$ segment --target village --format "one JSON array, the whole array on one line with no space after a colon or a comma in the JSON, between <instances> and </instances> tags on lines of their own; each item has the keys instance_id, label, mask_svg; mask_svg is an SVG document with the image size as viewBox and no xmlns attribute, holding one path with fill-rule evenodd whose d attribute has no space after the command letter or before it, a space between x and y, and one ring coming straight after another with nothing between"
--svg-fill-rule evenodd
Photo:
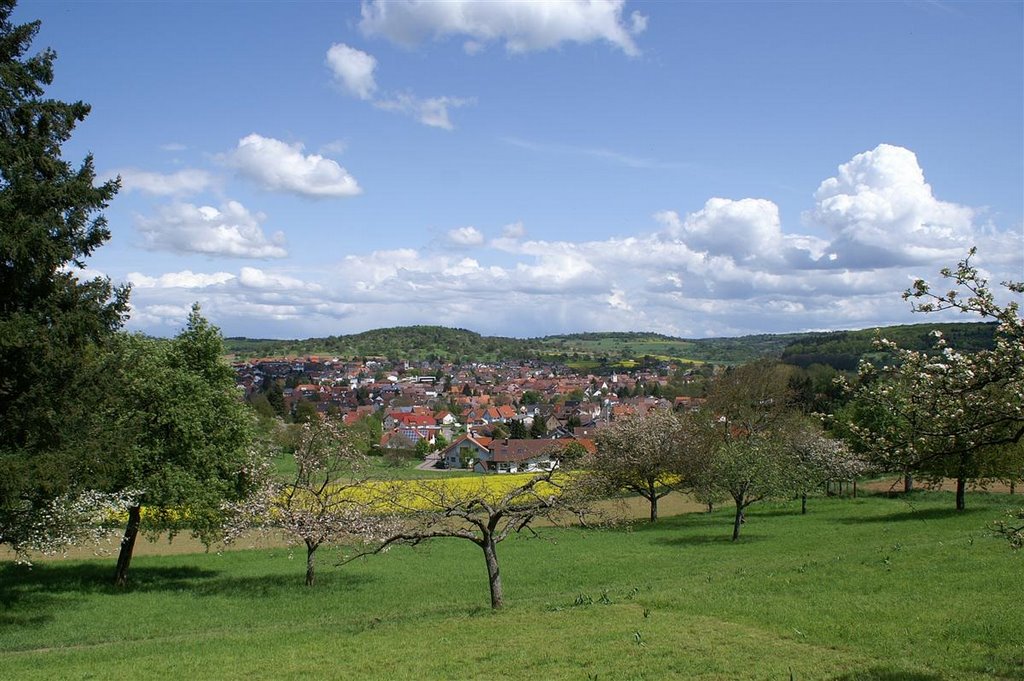
<instances>
[{"instance_id":1,"label":"village","mask_svg":"<svg viewBox=\"0 0 1024 681\"><path fill-rule=\"evenodd\" d=\"M233 362L238 384L248 402L262 415L298 422L314 419L339 419L344 425L371 424L367 431L375 434L369 453L412 453L424 461L422 467L446 470L470 470L481 473L510 473L550 470L566 447L574 443L592 453L596 430L624 417L662 409L690 410L699 408L704 379L714 372L714 367L647 361L637 368L603 375L581 374L562 364L533 361L507 361L494 364L396 361L381 357L348 361L318 356L259 358Z\"/></svg>"}]
</instances>

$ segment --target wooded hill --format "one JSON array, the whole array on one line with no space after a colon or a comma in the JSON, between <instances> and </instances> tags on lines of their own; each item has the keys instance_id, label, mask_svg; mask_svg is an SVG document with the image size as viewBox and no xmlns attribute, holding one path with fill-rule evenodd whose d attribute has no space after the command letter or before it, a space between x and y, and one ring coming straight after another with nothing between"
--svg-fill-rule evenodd
<instances>
[{"instance_id":1,"label":"wooded hill","mask_svg":"<svg viewBox=\"0 0 1024 681\"><path fill-rule=\"evenodd\" d=\"M622 332L564 334L526 339L486 336L468 330L435 326L390 327L357 334L295 340L251 339L239 337L226 338L225 344L229 352L241 357L329 355L344 358L383 357L391 360L473 362L491 363L503 360L535 360L560 362L581 369L608 367L631 368L645 363L680 362L734 364L747 362L762 357L777 357L788 363L804 366L822 364L845 370L855 370L860 357L877 355L872 341L879 336L895 341L902 347L922 350L932 346L930 332L940 330L954 349L972 351L992 346L994 325L981 323L937 323L898 326L851 331L754 335L732 338L686 339L651 333Z\"/></svg>"},{"instance_id":2,"label":"wooded hill","mask_svg":"<svg viewBox=\"0 0 1024 681\"><path fill-rule=\"evenodd\" d=\"M933 331L940 331L950 346L964 353L993 348L995 323L937 323L896 326L864 330L809 334L788 344L781 353L781 358L784 362L804 367L814 364L828 365L841 370L855 370L861 357L881 361L883 353L879 353L874 346L875 339L884 338L893 341L902 348L920 351L924 351L934 347Z\"/></svg>"}]
</instances>

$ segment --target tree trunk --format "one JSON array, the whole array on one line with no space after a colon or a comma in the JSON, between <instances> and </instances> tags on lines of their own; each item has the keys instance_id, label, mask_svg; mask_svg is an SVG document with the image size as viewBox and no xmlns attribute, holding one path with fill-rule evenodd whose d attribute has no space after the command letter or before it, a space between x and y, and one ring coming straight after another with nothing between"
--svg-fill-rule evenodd
<instances>
[{"instance_id":1,"label":"tree trunk","mask_svg":"<svg viewBox=\"0 0 1024 681\"><path fill-rule=\"evenodd\" d=\"M908 473L904 475L904 493L909 493L913 491L913 476Z\"/></svg>"},{"instance_id":2,"label":"tree trunk","mask_svg":"<svg viewBox=\"0 0 1024 681\"><path fill-rule=\"evenodd\" d=\"M658 517L658 500L656 496L652 496L649 498L650 504L650 513L649 522L653 523L657 521Z\"/></svg>"},{"instance_id":3,"label":"tree trunk","mask_svg":"<svg viewBox=\"0 0 1024 681\"><path fill-rule=\"evenodd\" d=\"M708 500L707 505L707 513L709 514L713 513L714 508L713 507L713 502Z\"/></svg>"},{"instance_id":4,"label":"tree trunk","mask_svg":"<svg viewBox=\"0 0 1024 681\"><path fill-rule=\"evenodd\" d=\"M807 494L805 491L801 496L801 515L806 514L807 510Z\"/></svg>"},{"instance_id":5,"label":"tree trunk","mask_svg":"<svg viewBox=\"0 0 1024 681\"><path fill-rule=\"evenodd\" d=\"M1012 479L1009 482L1009 494L1011 495L1015 494L1016 481Z\"/></svg>"},{"instance_id":6,"label":"tree trunk","mask_svg":"<svg viewBox=\"0 0 1024 681\"><path fill-rule=\"evenodd\" d=\"M306 570L305 582L306 586L313 586L315 583L315 552L318 546L309 542L306 542L307 549Z\"/></svg>"},{"instance_id":7,"label":"tree trunk","mask_svg":"<svg viewBox=\"0 0 1024 681\"><path fill-rule=\"evenodd\" d=\"M741 500L736 500L736 508L732 538L732 541L736 541L739 537L740 533L740 527L743 520L743 508Z\"/></svg>"},{"instance_id":8,"label":"tree trunk","mask_svg":"<svg viewBox=\"0 0 1024 681\"><path fill-rule=\"evenodd\" d=\"M127 575L140 526L141 516L141 506L133 506L128 509L128 521L124 535L121 542L118 560L116 565L114 582L115 586L122 587L127 584Z\"/></svg>"},{"instance_id":9,"label":"tree trunk","mask_svg":"<svg viewBox=\"0 0 1024 681\"><path fill-rule=\"evenodd\" d=\"M956 511L965 511L965 494L966 480L962 475L957 478L956 497Z\"/></svg>"},{"instance_id":10,"label":"tree trunk","mask_svg":"<svg viewBox=\"0 0 1024 681\"><path fill-rule=\"evenodd\" d=\"M503 603L503 594L498 561L496 553L496 547L492 536L488 535L484 539L481 544L484 553L487 566L492 609L498 609L502 607Z\"/></svg>"},{"instance_id":11,"label":"tree trunk","mask_svg":"<svg viewBox=\"0 0 1024 681\"><path fill-rule=\"evenodd\" d=\"M853 498L856 499L857 497L858 492L857 481L855 478L853 481Z\"/></svg>"}]
</instances>

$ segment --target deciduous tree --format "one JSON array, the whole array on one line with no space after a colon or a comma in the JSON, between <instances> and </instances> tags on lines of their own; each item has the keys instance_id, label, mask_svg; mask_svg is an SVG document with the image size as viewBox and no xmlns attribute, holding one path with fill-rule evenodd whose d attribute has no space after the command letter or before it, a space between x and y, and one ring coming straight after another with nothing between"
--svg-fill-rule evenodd
<instances>
[{"instance_id":1,"label":"deciduous tree","mask_svg":"<svg viewBox=\"0 0 1024 681\"><path fill-rule=\"evenodd\" d=\"M306 549L306 586L313 586L315 582L315 554L321 546L357 540L370 541L384 538L392 527L385 515L374 513L369 504L370 493L360 488L366 484L369 468L367 460L348 434L334 421L316 421L293 427L297 429L294 447L295 476L286 481L275 479L266 468L259 474L262 481L258 493L230 507L231 517L225 539L232 542L245 531L282 532L290 542L301 543Z\"/></svg>"},{"instance_id":2,"label":"deciduous tree","mask_svg":"<svg viewBox=\"0 0 1024 681\"><path fill-rule=\"evenodd\" d=\"M1019 549L1024 548L1024 507L1015 511L1007 512L1005 519L996 521L995 526L996 532L1006 538L1013 549Z\"/></svg>"},{"instance_id":3,"label":"deciduous tree","mask_svg":"<svg viewBox=\"0 0 1024 681\"><path fill-rule=\"evenodd\" d=\"M468 480L421 480L395 481L380 489L380 506L396 511L404 528L382 542L373 552L379 552L394 544L401 543L414 545L433 538L454 538L470 541L482 550L488 576L491 608L502 608L504 597L497 545L512 534L527 530L540 518L557 521L569 514L582 514L586 509L586 496L565 471L556 468L531 477L512 487L503 489L487 483L492 478L481 478L467 485Z\"/></svg>"},{"instance_id":4,"label":"deciduous tree","mask_svg":"<svg viewBox=\"0 0 1024 681\"><path fill-rule=\"evenodd\" d=\"M827 436L818 425L806 422L796 426L787 440L794 459L793 480L795 493L801 496L801 513L806 514L808 492L814 488L834 482L853 481L870 471L870 464L841 440Z\"/></svg>"},{"instance_id":5,"label":"deciduous tree","mask_svg":"<svg viewBox=\"0 0 1024 681\"><path fill-rule=\"evenodd\" d=\"M128 509L128 520L117 563L114 583L125 584L139 530L178 532L186 528L206 542L219 537L225 502L241 499L253 491L253 414L242 401L235 384L234 371L222 360L223 346L219 331L202 316L197 305L193 307L186 328L169 343L139 336L123 336L118 346L107 382L110 387L107 422L111 424L108 471L110 491L135 490L135 504Z\"/></svg>"},{"instance_id":6,"label":"deciduous tree","mask_svg":"<svg viewBox=\"0 0 1024 681\"><path fill-rule=\"evenodd\" d=\"M588 476L609 491L625 490L638 494L648 501L650 509L649 519L652 523L658 519L658 501L673 491L686 485L687 479L681 474L687 445L682 417L671 410L655 410L645 414L626 417L598 431L596 438L597 451L584 464Z\"/></svg>"},{"instance_id":7,"label":"deciduous tree","mask_svg":"<svg viewBox=\"0 0 1024 681\"><path fill-rule=\"evenodd\" d=\"M732 539L738 540L746 509L753 503L789 492L793 489L798 467L789 442L795 417L786 372L777 363L760 361L728 370L710 384L707 400L700 412L698 434L700 452L697 477L710 494L732 497L735 505Z\"/></svg>"},{"instance_id":8,"label":"deciduous tree","mask_svg":"<svg viewBox=\"0 0 1024 681\"><path fill-rule=\"evenodd\" d=\"M970 353L960 352L949 346L940 332L933 332L934 346L930 352L900 349L896 344L880 338L879 346L891 354L891 362L879 368L865 361L860 368L860 383L854 399L865 406L861 411L875 417L846 424L853 438L883 469L915 472L927 479L956 478L956 509L964 510L967 481L1006 477L1006 459L999 448L1019 442L1024 434L1024 326L1016 299L1000 305L987 282L970 262L974 249L955 269L943 269L942 276L953 281L953 287L944 293L934 293L928 283L919 279L904 295L918 312L929 313L952 310L997 322L994 348ZM1024 282L1003 282L1011 299L1024 291Z\"/></svg>"}]
</instances>

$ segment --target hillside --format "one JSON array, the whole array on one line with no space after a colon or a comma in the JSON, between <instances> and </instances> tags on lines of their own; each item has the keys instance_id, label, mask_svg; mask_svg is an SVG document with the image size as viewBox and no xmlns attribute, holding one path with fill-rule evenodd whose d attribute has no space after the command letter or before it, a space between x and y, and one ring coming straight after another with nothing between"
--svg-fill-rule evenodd
<instances>
[{"instance_id":1,"label":"hillside","mask_svg":"<svg viewBox=\"0 0 1024 681\"><path fill-rule=\"evenodd\" d=\"M438 326L408 326L377 329L357 334L295 340L250 339L234 337L225 339L227 351L244 357L263 356L291 356L324 354L346 358L367 357L383 357L415 361L464 361L491 362L503 359L528 358L535 354L530 341L500 337L486 337L472 331Z\"/></svg>"},{"instance_id":2,"label":"hillside","mask_svg":"<svg viewBox=\"0 0 1024 681\"><path fill-rule=\"evenodd\" d=\"M527 339L487 336L468 330L434 326L389 327L355 334L296 340L253 339L234 337L224 339L228 351L240 357L327 355L345 358L376 357L417 361L487 362L536 359L564 363L579 369L628 368L643 363L682 362L731 364L747 362L762 357L780 357L786 362L802 366L818 363L850 370L855 369L859 359L874 352L872 343L878 332L907 348L924 349L929 346L929 334L934 329L940 329L954 347L970 351L992 346L994 325L979 323L922 324L853 331L753 335L733 338L684 339L654 333L634 332L598 332L554 335Z\"/></svg>"},{"instance_id":3,"label":"hillside","mask_svg":"<svg viewBox=\"0 0 1024 681\"><path fill-rule=\"evenodd\" d=\"M879 355L873 344L876 338L882 337L895 342L902 348L923 351L934 347L933 330L939 330L952 347L962 351L972 352L993 347L995 325L990 323L938 323L886 327L877 329L808 334L789 343L781 353L782 360L791 364L806 367L812 364L828 365L843 370L855 370L861 357L875 357Z\"/></svg>"}]
</instances>

